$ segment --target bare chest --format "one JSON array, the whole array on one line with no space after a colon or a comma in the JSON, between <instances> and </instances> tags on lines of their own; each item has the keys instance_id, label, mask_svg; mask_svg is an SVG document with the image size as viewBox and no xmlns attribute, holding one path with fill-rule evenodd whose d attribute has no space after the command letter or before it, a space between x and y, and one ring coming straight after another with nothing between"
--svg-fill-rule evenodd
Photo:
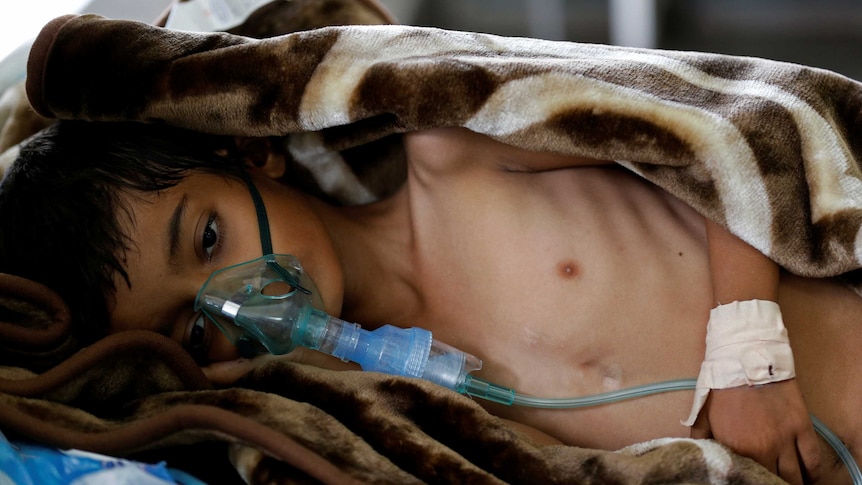
<instances>
[{"instance_id":1,"label":"bare chest","mask_svg":"<svg viewBox=\"0 0 862 485\"><path fill-rule=\"evenodd\" d=\"M423 304L414 321L434 332L435 337L473 353L484 360L483 377L525 393L549 397L591 394L660 380L695 376L703 353L702 344L711 291L701 218L679 203L627 173L604 169L581 168L540 174L506 173L482 175L491 179L465 180L432 190L414 189L412 205L424 208L415 215L419 265L417 269ZM499 414L542 427L542 421L559 422L560 415L496 409ZM681 416L690 401L686 396L670 397ZM565 419L591 419L589 411Z\"/></svg>"}]
</instances>

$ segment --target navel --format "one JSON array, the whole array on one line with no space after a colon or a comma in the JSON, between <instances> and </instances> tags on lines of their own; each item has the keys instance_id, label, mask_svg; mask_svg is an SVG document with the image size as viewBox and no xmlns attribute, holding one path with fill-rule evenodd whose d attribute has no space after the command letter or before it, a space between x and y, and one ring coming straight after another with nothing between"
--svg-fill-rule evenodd
<instances>
[{"instance_id":1,"label":"navel","mask_svg":"<svg viewBox=\"0 0 862 485\"><path fill-rule=\"evenodd\" d=\"M565 260L557 264L557 271L560 277L564 279L568 279L576 277L580 274L580 267L575 261L571 260Z\"/></svg>"}]
</instances>

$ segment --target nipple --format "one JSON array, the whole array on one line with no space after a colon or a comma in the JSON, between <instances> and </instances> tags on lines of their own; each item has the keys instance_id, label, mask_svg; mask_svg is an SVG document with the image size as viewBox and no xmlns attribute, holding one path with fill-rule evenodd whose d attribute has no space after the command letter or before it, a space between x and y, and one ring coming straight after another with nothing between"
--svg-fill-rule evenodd
<instances>
[{"instance_id":1,"label":"nipple","mask_svg":"<svg viewBox=\"0 0 862 485\"><path fill-rule=\"evenodd\" d=\"M576 262L572 260L565 260L560 262L557 267L559 275L564 279L570 279L575 277L579 275L580 269Z\"/></svg>"}]
</instances>

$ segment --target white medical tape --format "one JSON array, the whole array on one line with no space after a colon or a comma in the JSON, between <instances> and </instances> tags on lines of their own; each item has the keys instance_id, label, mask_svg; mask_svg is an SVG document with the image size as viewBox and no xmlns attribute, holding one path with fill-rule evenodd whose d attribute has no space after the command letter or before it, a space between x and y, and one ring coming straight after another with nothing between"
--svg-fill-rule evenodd
<instances>
[{"instance_id":1,"label":"white medical tape","mask_svg":"<svg viewBox=\"0 0 862 485\"><path fill-rule=\"evenodd\" d=\"M711 389L719 389L766 384L795 378L794 360L778 303L764 300L746 300L720 305L711 310L707 329L705 357L697 380L694 400L689 418L681 423L692 427L705 402Z\"/></svg>"}]
</instances>

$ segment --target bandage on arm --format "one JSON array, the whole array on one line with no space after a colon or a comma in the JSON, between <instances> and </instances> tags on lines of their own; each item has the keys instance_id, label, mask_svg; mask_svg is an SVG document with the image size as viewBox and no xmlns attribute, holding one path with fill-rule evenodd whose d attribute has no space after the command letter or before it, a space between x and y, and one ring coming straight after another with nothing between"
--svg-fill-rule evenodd
<instances>
[{"instance_id":1,"label":"bandage on arm","mask_svg":"<svg viewBox=\"0 0 862 485\"><path fill-rule=\"evenodd\" d=\"M692 426L706 401L710 390L766 384L792 379L795 375L793 356L778 304L772 301L760 300L745 300L718 306L711 311L707 329L705 358L698 376L693 406L689 418L681 423L687 426Z\"/></svg>"}]
</instances>

